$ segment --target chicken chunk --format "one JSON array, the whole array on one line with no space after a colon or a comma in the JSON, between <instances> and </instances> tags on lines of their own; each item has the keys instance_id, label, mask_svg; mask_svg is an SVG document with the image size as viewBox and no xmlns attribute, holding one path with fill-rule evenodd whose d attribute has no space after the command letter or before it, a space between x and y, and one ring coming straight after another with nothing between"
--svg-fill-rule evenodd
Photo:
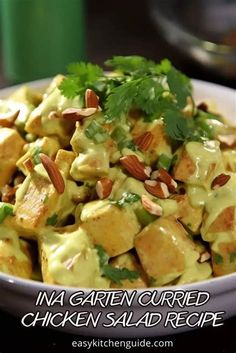
<instances>
[{"instance_id":1,"label":"chicken chunk","mask_svg":"<svg viewBox=\"0 0 236 353\"><path fill-rule=\"evenodd\" d=\"M10 179L16 170L16 163L19 158L23 152L23 147L25 143L24 141L16 130L8 128L0 128L0 187L2 187L9 182Z\"/></svg>"},{"instance_id":2,"label":"chicken chunk","mask_svg":"<svg viewBox=\"0 0 236 353\"><path fill-rule=\"evenodd\" d=\"M45 229L41 231L39 238L39 251L41 260L43 280L47 283L78 287L109 288L110 281L103 277L101 271L99 261L99 256L90 239L87 235L85 231L79 228L79 229L68 230L58 229L53 230Z\"/></svg>"},{"instance_id":3,"label":"chicken chunk","mask_svg":"<svg viewBox=\"0 0 236 353\"><path fill-rule=\"evenodd\" d=\"M81 214L81 222L82 220L81 228L84 229L91 238L94 244L101 245L111 258L112 257L119 255L128 251L134 247L134 240L135 236L140 230L140 226L134 213L129 207L121 208L111 204L109 201L95 201L87 204L84 207Z\"/></svg>"},{"instance_id":4,"label":"chicken chunk","mask_svg":"<svg viewBox=\"0 0 236 353\"><path fill-rule=\"evenodd\" d=\"M167 284L182 275L186 269L192 266L197 260L199 258L199 254L196 250L193 242L188 237L188 235L182 225L173 217L169 216L170 217L161 217L143 229L135 238L135 247L139 257L142 266L148 277L155 280L155 285L159 285L159 286Z\"/></svg>"},{"instance_id":5,"label":"chicken chunk","mask_svg":"<svg viewBox=\"0 0 236 353\"><path fill-rule=\"evenodd\" d=\"M30 250L30 245L25 241L19 238L17 233L12 229L2 224L0 227L0 271L4 272L8 274L28 279L30 279L32 275L32 260Z\"/></svg>"}]
</instances>

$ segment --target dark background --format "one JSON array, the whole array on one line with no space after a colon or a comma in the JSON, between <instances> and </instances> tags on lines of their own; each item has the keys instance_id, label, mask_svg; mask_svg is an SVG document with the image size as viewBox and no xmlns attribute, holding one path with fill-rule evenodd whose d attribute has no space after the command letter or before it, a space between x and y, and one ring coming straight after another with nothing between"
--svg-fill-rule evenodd
<instances>
[{"instance_id":1,"label":"dark background","mask_svg":"<svg viewBox=\"0 0 236 353\"><path fill-rule=\"evenodd\" d=\"M199 67L176 50L170 47L162 38L160 33L152 24L149 18L147 6L147 2L143 0L135 1L121 0L117 1L99 0L86 0L87 12L87 55L89 60L95 63L102 64L104 60L113 55L128 55L135 54L142 55L157 60L167 57L174 62L175 66L182 70L191 77L219 83L236 88L236 80L224 79L216 73L211 73ZM47 329L36 328L28 329L22 327L19 320L9 315L0 312L0 353L5 353L19 351L35 353L40 352L67 352L65 353L74 352L79 348L71 348L71 341L81 339L75 336L61 333ZM224 326L217 328L207 328L170 337L154 338L160 340L170 339L174 341L174 348L156 348L155 351L161 352L168 352L185 353L193 352L236 353L235 329L236 327L236 317L225 322ZM4 87L7 83L1 72L0 79L0 85ZM113 352L120 351L125 351L117 348L113 348ZM155 350L150 348L145 349L141 349L145 351L153 351ZM103 351L109 351L109 349L103 349Z\"/></svg>"}]
</instances>

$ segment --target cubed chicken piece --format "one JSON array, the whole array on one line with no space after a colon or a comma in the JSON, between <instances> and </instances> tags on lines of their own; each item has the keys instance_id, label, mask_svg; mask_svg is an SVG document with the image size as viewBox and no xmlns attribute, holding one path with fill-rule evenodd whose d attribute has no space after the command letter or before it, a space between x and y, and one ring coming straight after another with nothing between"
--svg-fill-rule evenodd
<instances>
[{"instance_id":1,"label":"cubed chicken piece","mask_svg":"<svg viewBox=\"0 0 236 353\"><path fill-rule=\"evenodd\" d=\"M191 184L194 184L200 186L208 186L216 176L225 171L221 152L217 141L206 141L205 143L195 142L189 142L185 144L176 163L173 171L173 175L174 179Z\"/></svg>"},{"instance_id":2,"label":"cubed chicken piece","mask_svg":"<svg viewBox=\"0 0 236 353\"><path fill-rule=\"evenodd\" d=\"M69 121L60 116L61 112L67 108L73 107L77 108L81 107L81 103L79 97L72 99L68 99L62 95L59 89L55 88L50 94L46 95L43 100L38 107L33 110L26 124L25 129L28 132L42 137L45 136L57 136L59 139L63 147L68 146L73 132L74 126L74 122Z\"/></svg>"},{"instance_id":3,"label":"cubed chicken piece","mask_svg":"<svg viewBox=\"0 0 236 353\"><path fill-rule=\"evenodd\" d=\"M60 170L64 173L65 178L69 178L70 176L70 172L71 166L76 156L76 155L74 152L61 149L59 150L58 151L55 160L55 162Z\"/></svg>"},{"instance_id":4,"label":"cubed chicken piece","mask_svg":"<svg viewBox=\"0 0 236 353\"><path fill-rule=\"evenodd\" d=\"M135 236L140 230L140 226L134 213L129 207L120 208L112 204L108 201L95 201L87 204L84 207L81 214L81 219L82 223L81 226L88 234L91 238L94 244L101 245L111 258L112 257L119 255L128 251L134 247L134 240Z\"/></svg>"},{"instance_id":5,"label":"cubed chicken piece","mask_svg":"<svg viewBox=\"0 0 236 353\"><path fill-rule=\"evenodd\" d=\"M33 162L35 164L40 164L39 153L43 153L47 155L52 158L54 158L57 152L60 148L60 146L59 142L57 138L47 137L42 137L44 138L39 138L34 142L31 143L27 145L27 151L17 162L17 167L26 175L30 174L29 173L28 169L25 167L24 162L28 159L30 158Z\"/></svg>"},{"instance_id":6,"label":"cubed chicken piece","mask_svg":"<svg viewBox=\"0 0 236 353\"><path fill-rule=\"evenodd\" d=\"M139 257L142 266L148 277L152 279L156 286L161 286L167 284L176 279L181 275L198 260L199 254L196 250L193 242L189 238L187 233L183 227L175 218L170 216L171 217L161 217L143 229L135 238L135 247Z\"/></svg>"},{"instance_id":7,"label":"cubed chicken piece","mask_svg":"<svg viewBox=\"0 0 236 353\"><path fill-rule=\"evenodd\" d=\"M185 226L193 233L198 234L199 232L203 217L203 207L193 207L191 206L189 198L187 194L183 194L185 195L175 195L174 194L173 199L177 201L178 209L177 213L176 215L178 220Z\"/></svg>"},{"instance_id":8,"label":"cubed chicken piece","mask_svg":"<svg viewBox=\"0 0 236 353\"><path fill-rule=\"evenodd\" d=\"M2 272L19 277L30 279L32 275L32 261L30 247L29 243L19 238L17 232L3 224L0 227L0 272Z\"/></svg>"},{"instance_id":9,"label":"cubed chicken piece","mask_svg":"<svg viewBox=\"0 0 236 353\"><path fill-rule=\"evenodd\" d=\"M223 185L215 189L211 190L207 197L203 222L201 229L201 233L204 240L211 242L215 240L217 233L222 232L231 232L236 230L236 199L234 191L236 187L236 173L227 173L230 177L228 181Z\"/></svg>"},{"instance_id":10,"label":"cubed chicken piece","mask_svg":"<svg viewBox=\"0 0 236 353\"><path fill-rule=\"evenodd\" d=\"M217 234L216 239L213 243L210 244L212 255L212 260L213 272L215 276L219 276L224 275L231 273L236 272L236 237L235 232L230 232L226 233L221 233Z\"/></svg>"},{"instance_id":11,"label":"cubed chicken piece","mask_svg":"<svg viewBox=\"0 0 236 353\"><path fill-rule=\"evenodd\" d=\"M72 164L71 168L70 173L73 179L79 181L95 180L98 178L107 176L109 172L109 156L104 146L97 146L96 148L87 150L85 153L80 153L78 157L76 157Z\"/></svg>"},{"instance_id":12,"label":"cubed chicken piece","mask_svg":"<svg viewBox=\"0 0 236 353\"><path fill-rule=\"evenodd\" d=\"M22 155L25 142L16 130L7 128L0 128L0 187L2 187L9 182L10 179L16 170L16 163L20 156Z\"/></svg>"},{"instance_id":13,"label":"cubed chicken piece","mask_svg":"<svg viewBox=\"0 0 236 353\"><path fill-rule=\"evenodd\" d=\"M154 122L150 123L146 123L142 121L138 121L134 126L133 130L131 132L132 135L134 139L135 139L140 136L144 133L148 131L153 135L153 137L152 141L147 150L145 150L145 159L148 164L153 164L158 158L161 154L167 154L165 155L171 156L171 145L169 140L165 133L164 129L164 125L162 121L160 120L155 120Z\"/></svg>"},{"instance_id":14,"label":"cubed chicken piece","mask_svg":"<svg viewBox=\"0 0 236 353\"><path fill-rule=\"evenodd\" d=\"M99 258L98 254L91 241L84 230L80 229L68 229L62 232L63 229L45 229L41 231L39 238L39 250L41 262L42 274L44 282L52 284L57 284L76 287L99 288L109 288L110 281L103 277L101 272Z\"/></svg>"},{"instance_id":15,"label":"cubed chicken piece","mask_svg":"<svg viewBox=\"0 0 236 353\"><path fill-rule=\"evenodd\" d=\"M112 282L111 285L112 288L132 289L143 288L147 288L148 286L148 279L144 272L142 268L133 254L129 253L125 253L118 256L113 259L110 263L113 267L120 269L126 268L126 269L137 272L140 276L136 279L132 280L126 279L127 280L122 280L121 284L119 284Z\"/></svg>"},{"instance_id":16,"label":"cubed chicken piece","mask_svg":"<svg viewBox=\"0 0 236 353\"><path fill-rule=\"evenodd\" d=\"M77 187L75 183L65 179L65 190L63 194L59 194L56 190L41 164L36 166L34 170L25 180L16 193L16 203L14 208L15 218L15 225L24 235L34 239L37 236L38 230L46 225L53 225L62 223L66 219L69 214L73 213L76 205L73 200L74 193L76 194Z\"/></svg>"}]
</instances>

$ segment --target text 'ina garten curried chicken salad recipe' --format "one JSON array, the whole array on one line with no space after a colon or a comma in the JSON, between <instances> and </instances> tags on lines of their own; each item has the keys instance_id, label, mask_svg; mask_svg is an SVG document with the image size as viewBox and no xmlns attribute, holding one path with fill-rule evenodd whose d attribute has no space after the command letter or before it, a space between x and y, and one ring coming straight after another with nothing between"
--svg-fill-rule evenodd
<instances>
[{"instance_id":1,"label":"text 'ina garten curried chicken salad recipe'","mask_svg":"<svg viewBox=\"0 0 236 353\"><path fill-rule=\"evenodd\" d=\"M236 197L236 129L214 110L211 103L202 102L196 106L192 94L191 81L166 59L158 64L138 56L117 56L105 62L108 72L91 63L75 63L68 65L68 76L57 75L45 90L34 90L26 85L19 88L6 99L0 101L0 184L1 192L0 215L0 271L23 278L42 281L46 283L85 288L142 288L183 284L200 281L231 273L236 271L236 244L235 221Z\"/></svg>"}]
</instances>

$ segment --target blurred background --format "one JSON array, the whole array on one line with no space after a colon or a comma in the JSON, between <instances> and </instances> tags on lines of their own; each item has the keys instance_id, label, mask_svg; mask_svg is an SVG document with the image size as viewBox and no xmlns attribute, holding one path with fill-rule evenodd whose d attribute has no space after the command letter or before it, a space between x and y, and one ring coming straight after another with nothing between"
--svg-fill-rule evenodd
<instances>
[{"instance_id":1,"label":"blurred background","mask_svg":"<svg viewBox=\"0 0 236 353\"><path fill-rule=\"evenodd\" d=\"M0 86L51 76L59 72L65 72L66 64L72 61L87 60L102 65L105 59L114 55L142 55L157 61L165 57L169 58L177 67L192 77L219 83L236 88L236 0L145 0L133 1L121 0L117 1L99 0L1 0L1 46L2 50L0 76Z\"/></svg>"}]
</instances>

